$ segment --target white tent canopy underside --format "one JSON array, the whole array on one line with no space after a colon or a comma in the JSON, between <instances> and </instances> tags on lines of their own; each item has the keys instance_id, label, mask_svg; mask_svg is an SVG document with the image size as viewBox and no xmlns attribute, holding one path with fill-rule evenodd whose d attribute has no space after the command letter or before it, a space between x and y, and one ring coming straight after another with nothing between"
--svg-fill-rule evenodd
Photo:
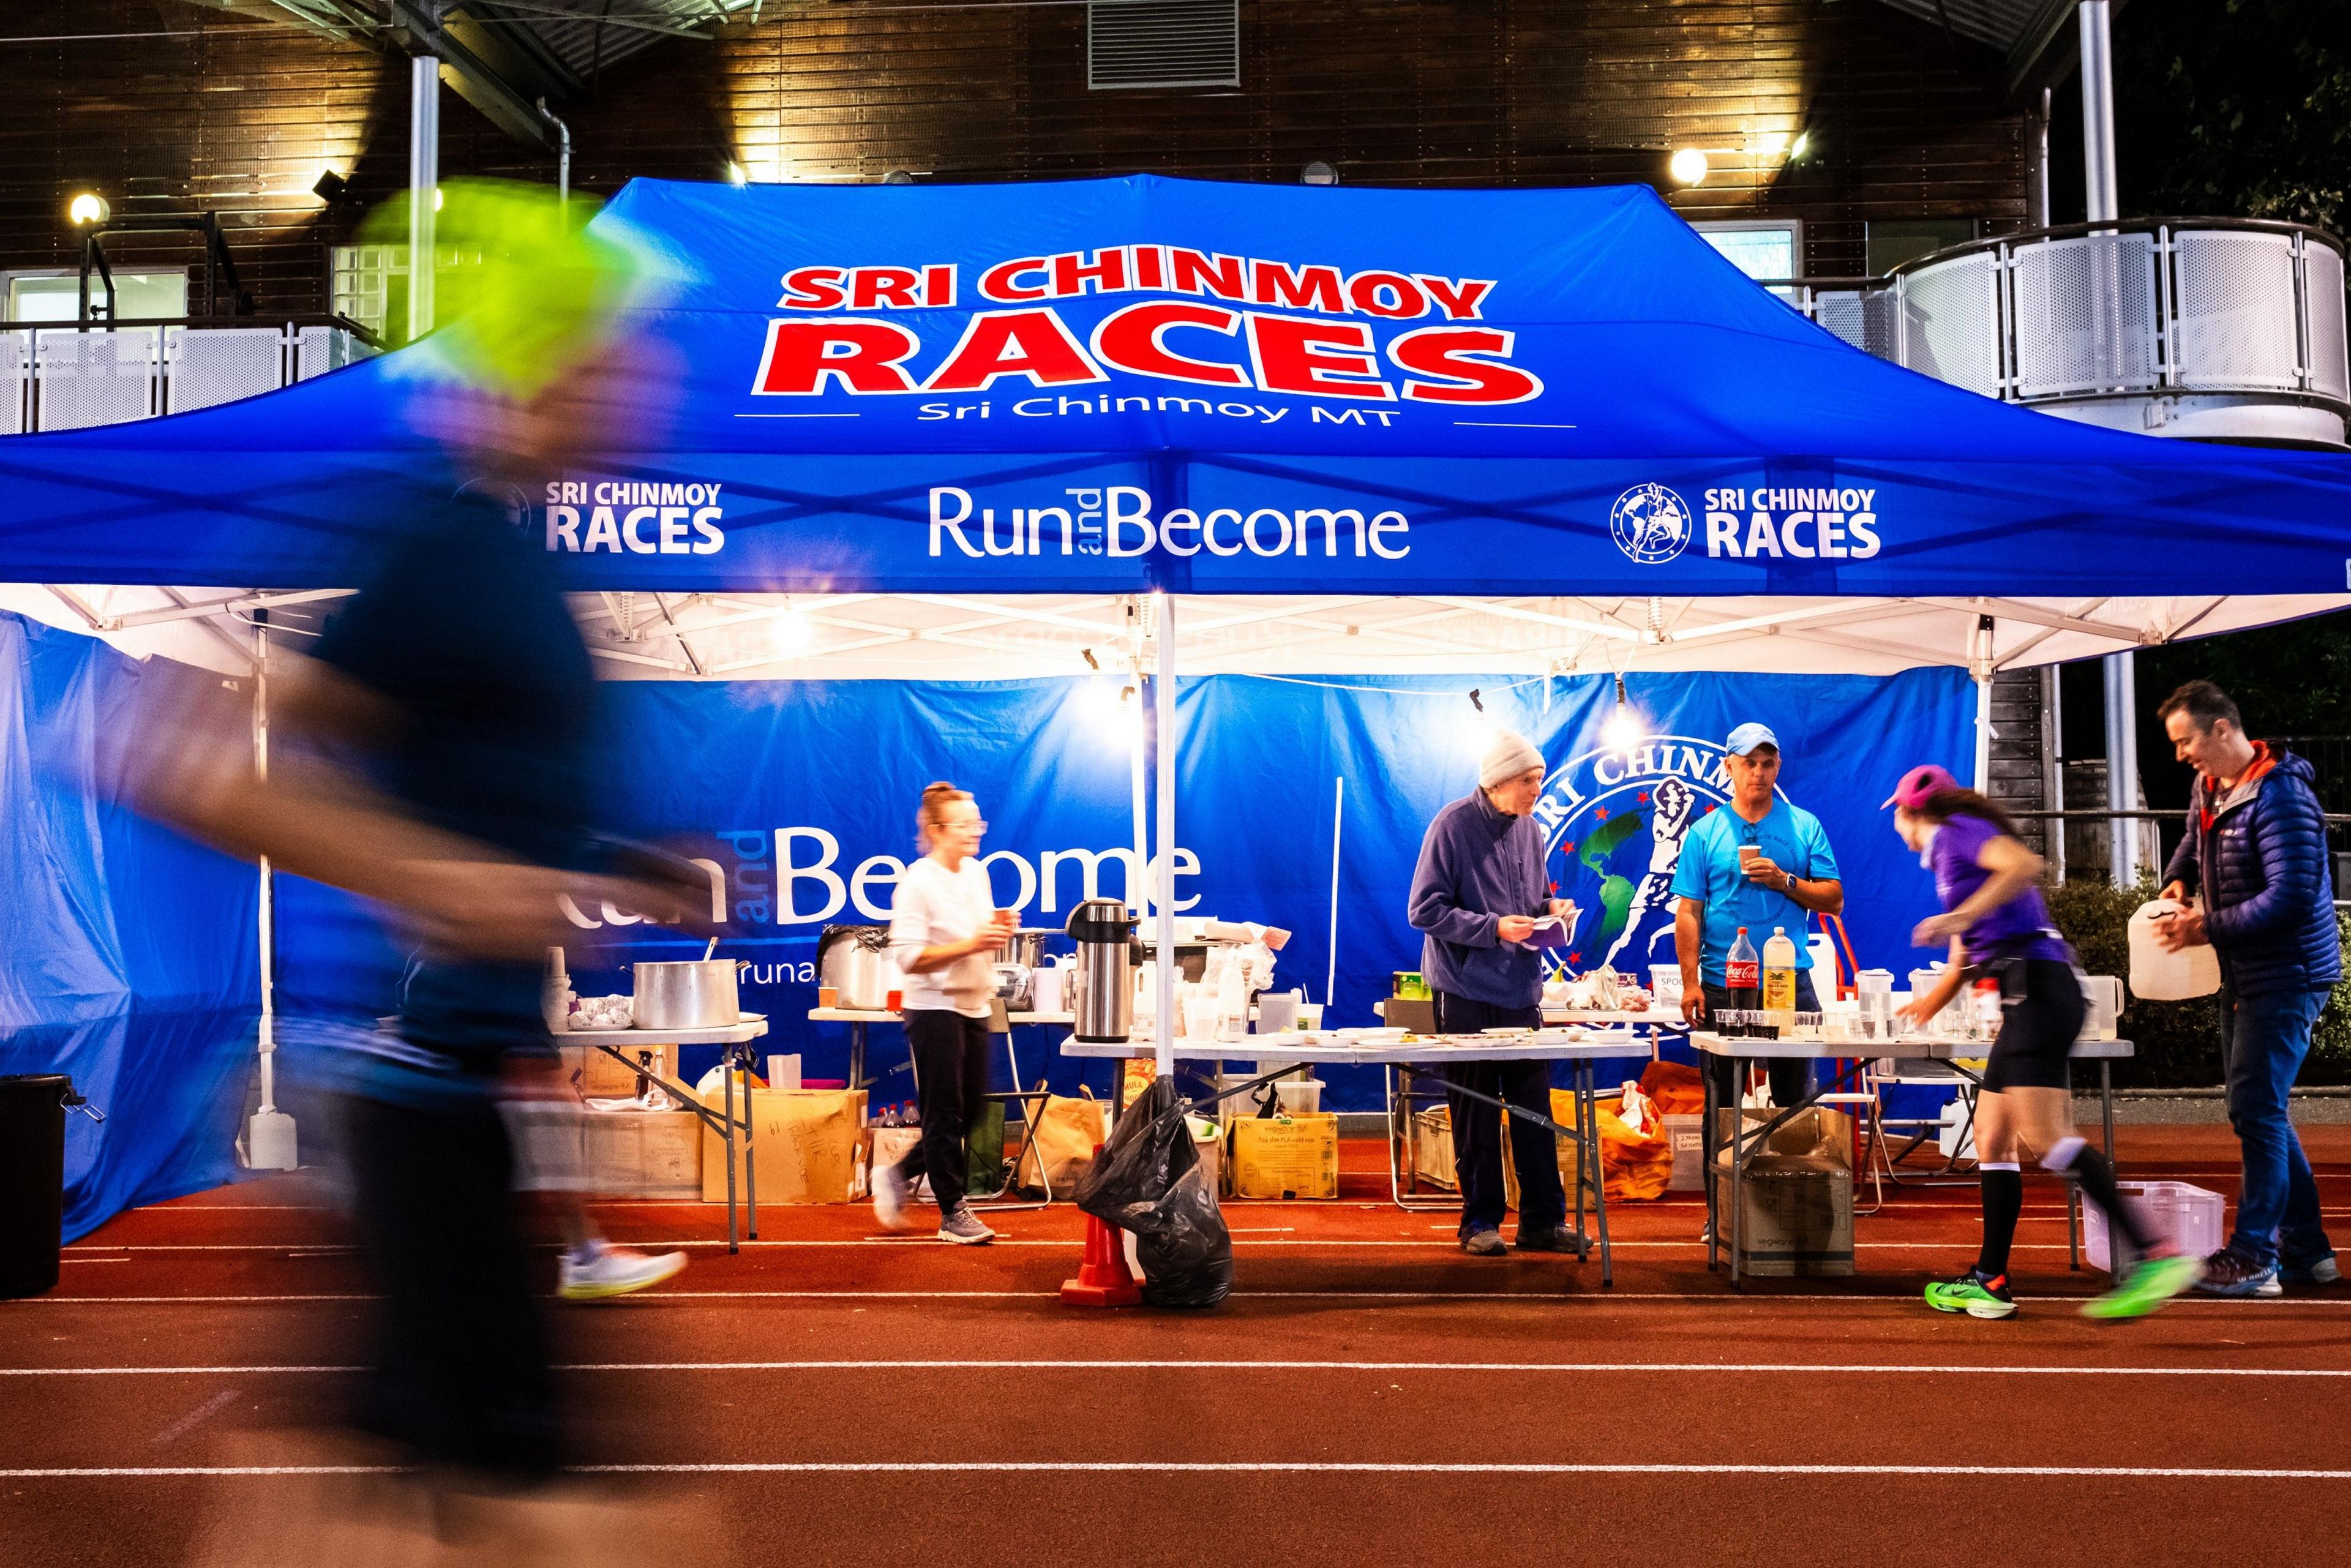
<instances>
[{"instance_id":1,"label":"white tent canopy underside","mask_svg":"<svg viewBox=\"0 0 2351 1568\"><path fill-rule=\"evenodd\" d=\"M2100 599L1792 597L1580 598L1184 596L1177 620L1176 665L1185 674L1489 673L1573 676L1665 670L1883 674L1933 664L1987 671L2068 661L2349 608L2349 594ZM1117 671L1146 654L1156 664L1148 604L1133 597L908 594L769 595L602 592L572 596L573 608L603 675L643 679L1016 679ZM158 654L236 674L248 668L256 611L267 610L277 647L300 647L344 592L255 593L204 588L0 587L0 607L103 638L137 657Z\"/></svg>"}]
</instances>

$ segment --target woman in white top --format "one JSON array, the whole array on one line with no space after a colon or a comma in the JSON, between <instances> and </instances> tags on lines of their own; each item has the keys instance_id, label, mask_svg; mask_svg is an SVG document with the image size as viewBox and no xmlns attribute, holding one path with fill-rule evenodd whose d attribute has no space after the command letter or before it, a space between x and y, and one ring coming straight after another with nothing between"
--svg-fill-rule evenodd
<instances>
[{"instance_id":1,"label":"woman in white top","mask_svg":"<svg viewBox=\"0 0 2351 1568\"><path fill-rule=\"evenodd\" d=\"M969 793L942 781L925 788L918 812L918 832L926 852L897 882L890 931L890 954L904 975L904 1017L917 1076L922 1141L901 1163L876 1173L875 1210L884 1225L892 1229L912 1228L904 1214L914 1184L927 1173L941 1215L939 1239L964 1244L984 1244L996 1235L965 1204L968 1134L987 1102L989 1017L995 988L991 955L1015 930L1013 915L995 908L990 883L977 853L987 826Z\"/></svg>"}]
</instances>

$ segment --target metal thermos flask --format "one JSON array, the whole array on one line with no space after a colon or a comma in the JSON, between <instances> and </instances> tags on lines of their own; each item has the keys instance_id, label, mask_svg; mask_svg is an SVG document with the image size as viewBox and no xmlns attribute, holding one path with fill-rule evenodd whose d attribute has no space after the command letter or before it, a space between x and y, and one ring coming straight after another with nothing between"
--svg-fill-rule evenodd
<instances>
[{"instance_id":1,"label":"metal thermos flask","mask_svg":"<svg viewBox=\"0 0 2351 1568\"><path fill-rule=\"evenodd\" d=\"M1134 1009L1131 951L1138 919L1118 900L1089 898L1074 908L1065 929L1076 946L1076 977L1071 1009L1075 1016L1075 1038L1084 1042L1124 1042L1130 1039Z\"/></svg>"}]
</instances>

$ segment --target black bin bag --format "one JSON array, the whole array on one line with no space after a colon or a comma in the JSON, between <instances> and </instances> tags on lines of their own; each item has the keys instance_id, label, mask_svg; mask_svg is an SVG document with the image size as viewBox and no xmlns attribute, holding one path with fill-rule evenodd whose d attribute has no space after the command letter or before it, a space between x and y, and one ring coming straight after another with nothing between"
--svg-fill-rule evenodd
<instances>
[{"instance_id":1,"label":"black bin bag","mask_svg":"<svg viewBox=\"0 0 2351 1568\"><path fill-rule=\"evenodd\" d=\"M1136 1256L1144 1274L1143 1295L1146 1303L1164 1307L1207 1307L1220 1303L1229 1292L1233 1275L1231 1238L1197 1155L1181 1102L1168 1080L1155 1080L1120 1118L1102 1153L1078 1185L1075 1200L1082 1211L1136 1236Z\"/></svg>"}]
</instances>

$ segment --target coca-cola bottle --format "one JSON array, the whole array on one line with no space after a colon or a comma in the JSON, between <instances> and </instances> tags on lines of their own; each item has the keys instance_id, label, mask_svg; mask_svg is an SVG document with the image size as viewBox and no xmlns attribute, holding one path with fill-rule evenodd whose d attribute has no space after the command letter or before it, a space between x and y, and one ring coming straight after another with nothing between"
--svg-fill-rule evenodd
<instances>
[{"instance_id":1,"label":"coca-cola bottle","mask_svg":"<svg viewBox=\"0 0 2351 1568\"><path fill-rule=\"evenodd\" d=\"M1758 952L1749 938L1747 927L1741 926L1726 958L1725 982L1729 994L1729 1008L1737 1017L1733 1021L1735 1026L1725 1030L1725 1033L1744 1034L1750 1015L1760 1011L1761 1005L1761 979Z\"/></svg>"}]
</instances>

